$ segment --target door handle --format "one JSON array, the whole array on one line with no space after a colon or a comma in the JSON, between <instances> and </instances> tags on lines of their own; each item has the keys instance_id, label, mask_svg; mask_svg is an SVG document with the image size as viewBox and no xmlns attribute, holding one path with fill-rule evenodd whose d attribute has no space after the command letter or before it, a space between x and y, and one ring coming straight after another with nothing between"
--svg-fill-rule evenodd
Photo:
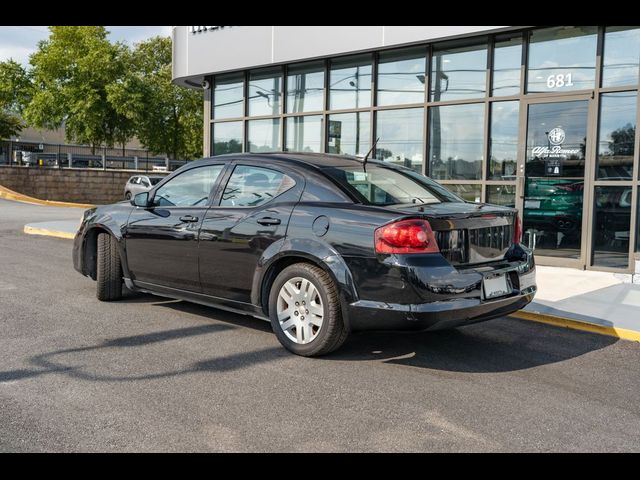
<instances>
[{"instance_id":1,"label":"door handle","mask_svg":"<svg viewBox=\"0 0 640 480\"><path fill-rule=\"evenodd\" d=\"M274 226L279 225L281 224L281 220L276 218L267 217L263 217L256 222L259 224L265 226Z\"/></svg>"},{"instance_id":2,"label":"door handle","mask_svg":"<svg viewBox=\"0 0 640 480\"><path fill-rule=\"evenodd\" d=\"M198 222L199 219L190 215L188 215L180 217L180 221L186 223L194 223Z\"/></svg>"}]
</instances>

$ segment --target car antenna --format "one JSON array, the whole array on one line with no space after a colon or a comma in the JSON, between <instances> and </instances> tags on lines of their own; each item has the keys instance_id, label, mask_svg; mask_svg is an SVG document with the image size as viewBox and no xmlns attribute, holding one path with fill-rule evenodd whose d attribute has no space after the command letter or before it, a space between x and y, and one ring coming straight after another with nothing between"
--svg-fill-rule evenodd
<instances>
[{"instance_id":1,"label":"car antenna","mask_svg":"<svg viewBox=\"0 0 640 480\"><path fill-rule=\"evenodd\" d=\"M366 174L366 165L371 154L374 152L379 141L379 136L374 143L372 147L369 151L365 156L363 160L363 169L365 172Z\"/></svg>"}]
</instances>

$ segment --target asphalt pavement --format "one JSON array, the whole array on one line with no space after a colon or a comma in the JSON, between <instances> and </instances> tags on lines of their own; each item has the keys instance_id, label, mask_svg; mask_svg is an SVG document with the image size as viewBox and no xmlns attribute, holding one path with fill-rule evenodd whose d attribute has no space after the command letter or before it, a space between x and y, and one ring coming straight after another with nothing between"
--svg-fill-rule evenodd
<instances>
[{"instance_id":1,"label":"asphalt pavement","mask_svg":"<svg viewBox=\"0 0 640 480\"><path fill-rule=\"evenodd\" d=\"M353 335L341 350L320 360L296 357L283 350L265 322L192 304L130 293L124 301L108 304L97 302L94 283L72 270L71 241L22 234L25 223L79 218L83 211L17 204L0 200L0 451L188 451L241 452L408 451L640 451L640 344L509 318L500 319L443 333L363 333Z\"/></svg>"}]
</instances>

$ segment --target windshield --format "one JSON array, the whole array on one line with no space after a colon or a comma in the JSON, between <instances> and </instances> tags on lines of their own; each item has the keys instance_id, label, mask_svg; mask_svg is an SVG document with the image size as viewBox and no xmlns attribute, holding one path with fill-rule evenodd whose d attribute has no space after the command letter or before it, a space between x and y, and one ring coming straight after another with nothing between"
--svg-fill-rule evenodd
<instances>
[{"instance_id":1,"label":"windshield","mask_svg":"<svg viewBox=\"0 0 640 480\"><path fill-rule=\"evenodd\" d=\"M376 165L368 164L365 171L362 167L333 167L325 169L327 174L346 187L365 203L382 206L412 204L416 205L435 204L449 202L464 202L445 188L432 180L409 170L390 168Z\"/></svg>"}]
</instances>

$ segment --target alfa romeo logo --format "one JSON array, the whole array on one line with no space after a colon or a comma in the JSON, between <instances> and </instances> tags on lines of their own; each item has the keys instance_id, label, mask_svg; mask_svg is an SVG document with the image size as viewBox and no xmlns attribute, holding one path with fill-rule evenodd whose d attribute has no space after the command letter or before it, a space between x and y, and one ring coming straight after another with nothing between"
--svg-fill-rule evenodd
<instances>
[{"instance_id":1,"label":"alfa romeo logo","mask_svg":"<svg viewBox=\"0 0 640 480\"><path fill-rule=\"evenodd\" d=\"M562 128L558 127L551 130L548 135L549 140L552 145L562 145L565 140L566 136L565 132Z\"/></svg>"}]
</instances>

